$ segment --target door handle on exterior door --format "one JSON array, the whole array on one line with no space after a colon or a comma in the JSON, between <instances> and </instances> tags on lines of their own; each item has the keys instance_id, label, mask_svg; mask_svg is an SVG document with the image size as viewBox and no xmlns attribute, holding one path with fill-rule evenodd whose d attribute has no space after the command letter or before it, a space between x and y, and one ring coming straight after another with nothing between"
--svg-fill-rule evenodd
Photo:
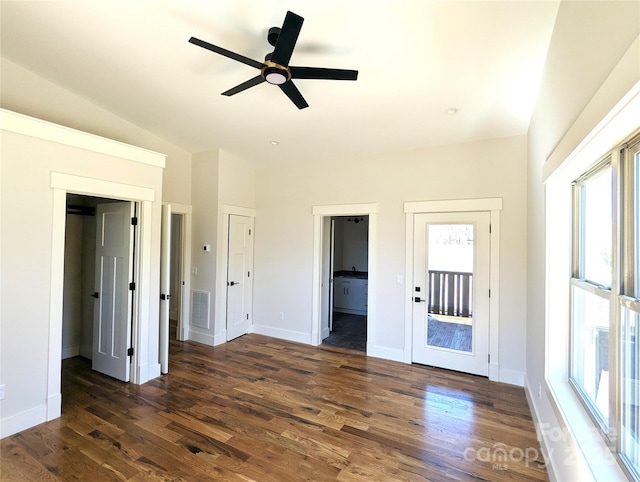
<instances>
[{"instance_id":1,"label":"door handle on exterior door","mask_svg":"<svg viewBox=\"0 0 640 482\"><path fill-rule=\"evenodd\" d=\"M241 284L239 282L231 281L232 282L228 282L228 286L233 286L237 284Z\"/></svg>"}]
</instances>

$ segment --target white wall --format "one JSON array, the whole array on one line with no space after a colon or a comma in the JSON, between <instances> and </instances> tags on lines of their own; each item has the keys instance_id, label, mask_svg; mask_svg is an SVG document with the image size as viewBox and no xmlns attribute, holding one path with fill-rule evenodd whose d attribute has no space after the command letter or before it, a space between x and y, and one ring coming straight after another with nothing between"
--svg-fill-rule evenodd
<instances>
[{"instance_id":1,"label":"white wall","mask_svg":"<svg viewBox=\"0 0 640 482\"><path fill-rule=\"evenodd\" d=\"M191 153L161 138L146 131L126 120L46 80L5 58L0 58L0 80L2 88L0 99L0 106L6 109L125 143L159 152L167 155L166 167L163 174L162 201L186 204L191 204Z\"/></svg>"},{"instance_id":2,"label":"white wall","mask_svg":"<svg viewBox=\"0 0 640 482\"><path fill-rule=\"evenodd\" d=\"M156 198L143 222L146 229L143 240L149 263L141 262L142 280L147 287L140 296L148 296L141 305L147 311L141 317L140 366L142 383L158 362L158 322L158 299L160 234L159 230L162 181L162 168L5 130L2 130L0 142L1 196L0 230L2 234L1 270L0 363L0 379L6 386L6 399L1 402L3 435L42 422L51 415L50 397L60 396L50 391L55 385L50 377L56 361L50 359L50 341L62 335L53 333L49 322L54 317L51 294L57 291L52 283L64 284L62 279L52 279L53 259L64 257L62 253L53 253L55 236L54 221L58 215L54 210L54 195L51 187L52 173L60 173L130 186L140 186Z\"/></svg>"},{"instance_id":3,"label":"white wall","mask_svg":"<svg viewBox=\"0 0 640 482\"><path fill-rule=\"evenodd\" d=\"M352 221L348 221L349 217L335 217L335 250L334 271L346 270L350 271L355 267L357 271L362 271L366 272L368 269L368 227L369 229L368 217L365 216L362 222L356 223Z\"/></svg>"},{"instance_id":4,"label":"white wall","mask_svg":"<svg viewBox=\"0 0 640 482\"><path fill-rule=\"evenodd\" d=\"M65 235L64 291L63 310L62 345L62 359L79 355L82 341L82 296L83 240L82 236L84 224L84 219L82 215L66 214Z\"/></svg>"},{"instance_id":5,"label":"white wall","mask_svg":"<svg viewBox=\"0 0 640 482\"><path fill-rule=\"evenodd\" d=\"M321 205L377 202L381 206L377 215L378 277L377 298L378 313L375 346L397 352L404 350L404 286L396 285L396 276L405 272L405 219L402 203L409 201L494 197L503 197L501 253L500 356L501 368L524 374L525 356L522 348L525 344L526 208L526 138L522 136L427 149L420 151L391 154L368 159L328 162L309 167L304 163L281 168L258 170L255 202L259 209L256 226L254 310L256 323L295 339L310 339L311 321L313 225L312 206ZM279 311L284 313L284 320L278 320Z\"/></svg>"},{"instance_id":6,"label":"white wall","mask_svg":"<svg viewBox=\"0 0 640 482\"><path fill-rule=\"evenodd\" d=\"M225 206L255 209L255 169L243 159L225 150L216 150L193 155L192 193L193 215L192 250L192 267L197 269L197 275L191 274L192 289L210 292L210 325L208 331L192 326L188 338L211 345L216 345L226 341L226 258L228 222ZM205 252L202 247L206 244L211 245L211 252Z\"/></svg>"},{"instance_id":7,"label":"white wall","mask_svg":"<svg viewBox=\"0 0 640 482\"><path fill-rule=\"evenodd\" d=\"M233 209L237 214L243 209L252 210L256 208L255 192L256 178L255 168L243 158L221 148L219 155L219 169L217 186L218 194L217 230L218 238L216 255L218 270L217 275L218 283L215 294L216 300L215 322L216 344L226 341L227 262L228 242L228 210ZM259 234L254 233L254 241Z\"/></svg>"},{"instance_id":8,"label":"white wall","mask_svg":"<svg viewBox=\"0 0 640 482\"><path fill-rule=\"evenodd\" d=\"M215 292L217 260L218 226L218 186L219 154L217 150L193 155L192 169L192 255L191 290L210 292L209 328L206 329L190 325L189 339L214 346L216 330L214 325L215 315ZM206 244L211 245L211 251L205 252L202 247Z\"/></svg>"},{"instance_id":9,"label":"white wall","mask_svg":"<svg viewBox=\"0 0 640 482\"><path fill-rule=\"evenodd\" d=\"M604 82L640 32L640 2L579 2L563 1L560 6L549 49L541 86L529 130L528 140L527 267L527 382L530 399L539 422L550 427L559 427L556 408L545 382L546 355L542 348L546 343L547 332L545 326L545 192L542 180L545 161L559 145L567 155L591 130L640 77L640 60L636 57L635 64L612 82ZM551 475L559 480L578 480L585 475L579 461L566 465L566 440L562 437L548 447L556 456ZM563 138L582 114L580 124L575 125L580 133L563 146ZM540 399L537 395L539 385L543 388Z\"/></svg>"}]
</instances>

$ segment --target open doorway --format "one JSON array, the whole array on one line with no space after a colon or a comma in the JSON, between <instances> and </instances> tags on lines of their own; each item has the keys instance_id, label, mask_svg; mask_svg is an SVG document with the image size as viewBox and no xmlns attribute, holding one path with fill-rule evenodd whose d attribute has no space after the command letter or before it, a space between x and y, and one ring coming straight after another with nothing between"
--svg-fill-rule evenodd
<instances>
[{"instance_id":1,"label":"open doorway","mask_svg":"<svg viewBox=\"0 0 640 482\"><path fill-rule=\"evenodd\" d=\"M130 365L133 345L132 332L136 261L135 253L136 239L136 203L127 201L82 195L66 194L66 209L64 260L62 343L62 359L81 357L91 361L93 369L126 382L130 380Z\"/></svg>"},{"instance_id":2,"label":"open doorway","mask_svg":"<svg viewBox=\"0 0 640 482\"><path fill-rule=\"evenodd\" d=\"M171 213L171 220L170 264L170 290L171 296L169 300L170 304L169 309L169 340L178 340L179 326L183 320L181 319L182 313L182 287L185 282L182 275L183 270L182 265L183 259L182 238L183 214Z\"/></svg>"},{"instance_id":3,"label":"open doorway","mask_svg":"<svg viewBox=\"0 0 640 482\"><path fill-rule=\"evenodd\" d=\"M161 211L160 282L159 329L159 358L161 374L167 374L169 370L169 353L173 342L188 340L190 310L188 302L189 282L190 248L191 206L171 203L163 203Z\"/></svg>"},{"instance_id":4,"label":"open doorway","mask_svg":"<svg viewBox=\"0 0 640 482\"><path fill-rule=\"evenodd\" d=\"M365 352L367 339L369 242L369 215L356 215L354 216L331 216L330 221L328 275L329 287L328 300L326 300L328 319L328 335L322 340L324 344L352 349Z\"/></svg>"}]
</instances>

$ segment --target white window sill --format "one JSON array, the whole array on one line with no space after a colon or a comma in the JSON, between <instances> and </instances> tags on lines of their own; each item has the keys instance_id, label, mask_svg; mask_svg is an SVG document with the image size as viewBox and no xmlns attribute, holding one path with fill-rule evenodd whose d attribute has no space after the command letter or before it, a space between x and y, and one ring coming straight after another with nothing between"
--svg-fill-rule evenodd
<instances>
[{"instance_id":1,"label":"white window sill","mask_svg":"<svg viewBox=\"0 0 640 482\"><path fill-rule=\"evenodd\" d=\"M564 465L566 470L573 470L581 476L581 480L588 480L608 482L623 481L629 481L614 455L602 437L599 429L590 417L570 385L567 381L548 381L548 393L552 405L559 421L565 427L540 427L541 435L552 443L565 442L566 449L564 454L549 454L553 460L554 465ZM562 468L555 466L555 472L563 472Z\"/></svg>"}]
</instances>

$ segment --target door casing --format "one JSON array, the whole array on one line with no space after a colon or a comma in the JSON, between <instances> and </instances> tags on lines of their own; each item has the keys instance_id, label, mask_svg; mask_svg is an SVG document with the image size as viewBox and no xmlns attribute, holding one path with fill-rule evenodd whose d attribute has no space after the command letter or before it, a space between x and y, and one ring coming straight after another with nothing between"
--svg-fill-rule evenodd
<instances>
[{"instance_id":1,"label":"door casing","mask_svg":"<svg viewBox=\"0 0 640 482\"><path fill-rule=\"evenodd\" d=\"M405 280L414 280L414 215L420 213L462 212L489 211L491 223L490 272L490 281L491 297L489 301L490 308L489 369L489 379L495 381L503 381L517 384L518 381L509 379L507 374L501 375L499 361L500 292L499 288L500 254L500 215L503 205L503 198L480 198L472 199L404 202L405 220L405 248L406 252L405 271ZM408 281L405 285L405 324L404 363L410 364L412 359L413 295L413 286Z\"/></svg>"},{"instance_id":2,"label":"door casing","mask_svg":"<svg viewBox=\"0 0 640 482\"><path fill-rule=\"evenodd\" d=\"M215 328L214 345L218 345L227 342L226 325L227 303L227 288L226 281L227 277L228 253L229 215L238 215L253 218L255 227L256 209L230 205L223 205L223 206L223 212L219 220L219 232L217 252L217 258L219 261L216 273L217 279L222 281L216 283L214 324ZM249 333L252 329L253 314L251 311L250 318ZM255 277L252 272L251 281ZM254 248L255 246L255 232L254 234Z\"/></svg>"},{"instance_id":3,"label":"door casing","mask_svg":"<svg viewBox=\"0 0 640 482\"><path fill-rule=\"evenodd\" d=\"M179 255L181 259L179 264L181 271L175 274L181 278L180 288L181 292L179 298L177 336L177 341L184 341L189 339L190 314L191 256L191 234L192 212L192 206L190 205L175 203L171 203L171 209L172 215L179 215L183 218L180 227L180 249Z\"/></svg>"},{"instance_id":4,"label":"door casing","mask_svg":"<svg viewBox=\"0 0 640 482\"><path fill-rule=\"evenodd\" d=\"M134 297L134 305L132 331L132 344L134 351L130 381L135 384L143 383L160 374L151 371L146 363L142 366L139 347L141 339L149 339L149 326L141 321L149 319L149 304L148 295L151 290L151 249L152 229L151 222L155 193L153 189L63 173L52 172L50 184L53 192L53 201L51 275L48 374L46 420L53 420L61 415L62 322L63 316L65 227L66 221L66 195L70 193L138 202L140 207L137 243L137 264L146 268L136 270L136 289Z\"/></svg>"},{"instance_id":5,"label":"door casing","mask_svg":"<svg viewBox=\"0 0 640 482\"><path fill-rule=\"evenodd\" d=\"M313 232L312 292L312 325L309 339L310 345L317 346L322 343L323 329L322 325L323 273L323 243L325 228L324 217L340 216L369 215L368 272L367 330L367 355L393 359L398 359L394 355L383 349L378 349L375 344L376 333L377 306L375 297L377 282L376 266L377 262L377 213L379 209L378 203L363 203L359 204L331 205L319 205L313 206L312 211L314 223Z\"/></svg>"}]
</instances>

